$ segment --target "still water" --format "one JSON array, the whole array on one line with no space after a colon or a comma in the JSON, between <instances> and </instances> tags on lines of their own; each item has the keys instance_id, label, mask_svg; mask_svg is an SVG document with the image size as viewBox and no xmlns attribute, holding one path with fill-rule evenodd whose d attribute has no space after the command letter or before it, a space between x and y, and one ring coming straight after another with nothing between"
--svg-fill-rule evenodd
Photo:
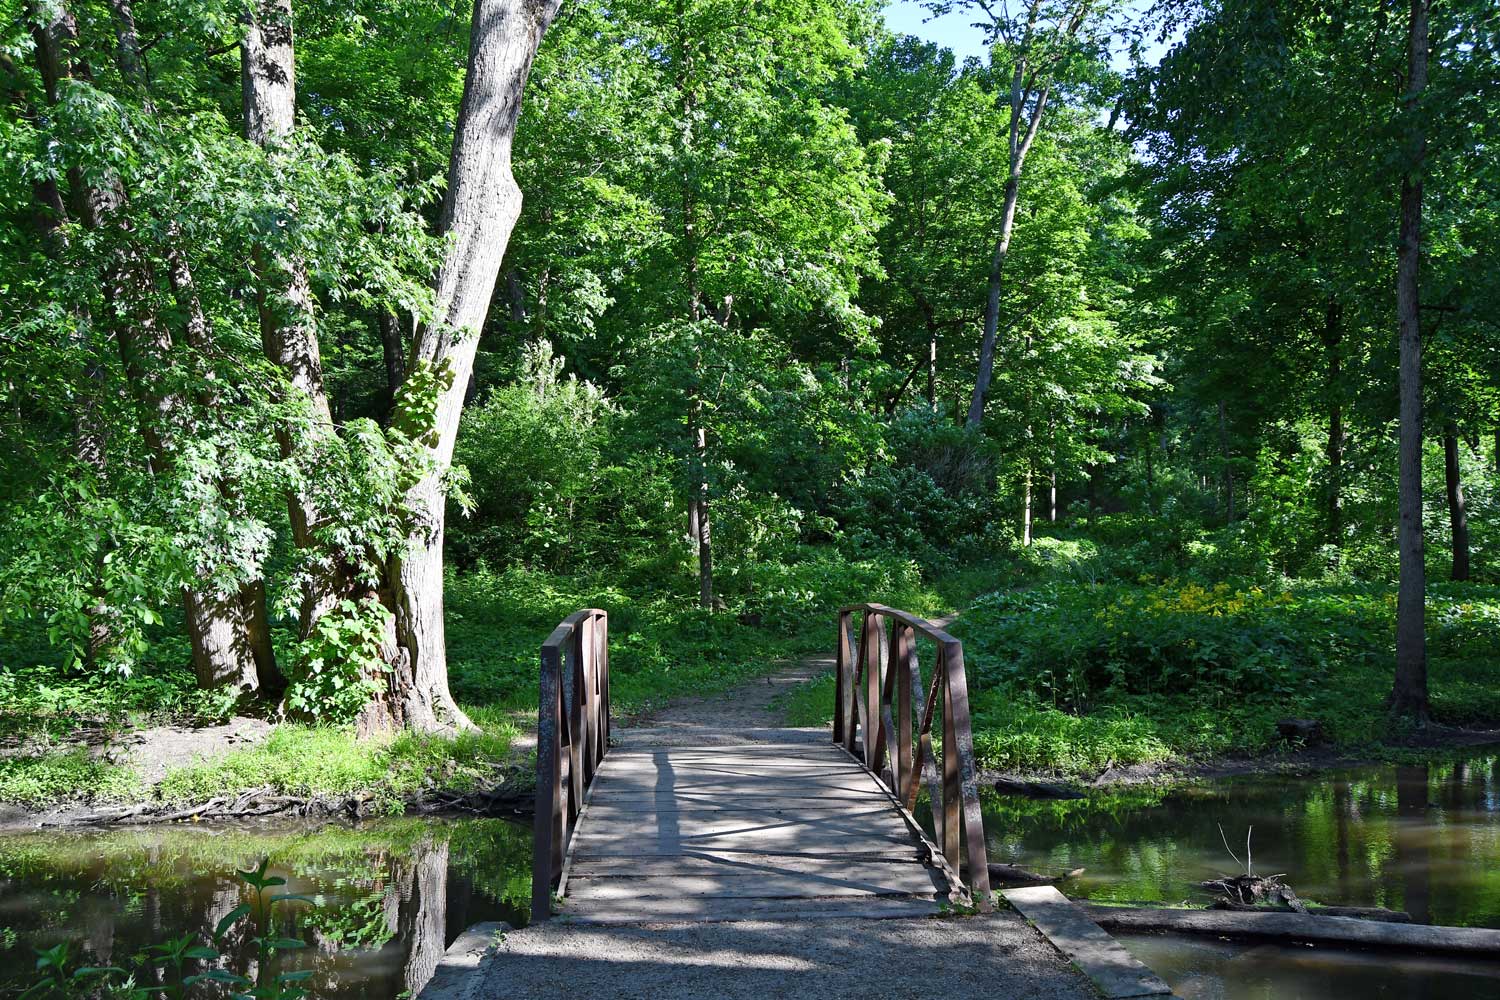
<instances>
[{"instance_id":1,"label":"still water","mask_svg":"<svg viewBox=\"0 0 1500 1000\"><path fill-rule=\"evenodd\" d=\"M310 896L318 905L289 904L279 911L277 933L305 941L307 949L287 952L278 970L313 969L307 985L315 997L383 1000L416 994L430 977L447 944L472 923L493 919L523 925L530 892L530 828L498 819L395 819L347 827L182 827L0 836L0 996L14 995L16 986L31 982L36 948L69 941L71 955L87 964L127 964L138 950L190 931L205 940L220 919L250 897L234 873L269 859L269 873L286 878L288 886L274 890ZM230 937L228 968L254 975L254 951L244 925Z\"/></svg>"},{"instance_id":2,"label":"still water","mask_svg":"<svg viewBox=\"0 0 1500 1000\"><path fill-rule=\"evenodd\" d=\"M1359 767L1301 776L1262 776L1224 779L1170 790L1125 789L1080 800L1040 802L992 794L984 803L990 860L1015 863L1053 874L1085 869L1061 886L1068 895L1108 901L1202 904L1208 898L1197 886L1202 879L1243 871L1229 855L1230 848L1243 861L1248 830L1256 874L1281 874L1302 898L1327 904L1379 906L1408 911L1417 922L1500 928L1500 753L1459 760L1404 766Z\"/></svg>"},{"instance_id":3,"label":"still water","mask_svg":"<svg viewBox=\"0 0 1500 1000\"><path fill-rule=\"evenodd\" d=\"M1381 906L1408 911L1417 922L1500 928L1500 754L1439 763L1351 768L1305 776L1264 776L1224 779L1171 790L1124 789L1080 800L1039 802L992 794L984 803L990 858L1052 873L1085 870L1061 885L1067 895L1104 901L1205 904L1199 881L1244 870L1230 857L1229 848L1243 861L1248 830L1256 873L1281 874L1304 899L1330 904ZM1230 943L1212 938L1163 935L1124 935L1125 946L1187 1000L1500 1000L1500 957L1490 962L1291 946Z\"/></svg>"},{"instance_id":4,"label":"still water","mask_svg":"<svg viewBox=\"0 0 1500 1000\"><path fill-rule=\"evenodd\" d=\"M1500 1000L1500 962L1481 962L1433 956L1396 955L1288 945L1236 944L1205 937L1119 935L1119 940L1138 958L1169 983L1180 1000L1426 1000Z\"/></svg>"}]
</instances>

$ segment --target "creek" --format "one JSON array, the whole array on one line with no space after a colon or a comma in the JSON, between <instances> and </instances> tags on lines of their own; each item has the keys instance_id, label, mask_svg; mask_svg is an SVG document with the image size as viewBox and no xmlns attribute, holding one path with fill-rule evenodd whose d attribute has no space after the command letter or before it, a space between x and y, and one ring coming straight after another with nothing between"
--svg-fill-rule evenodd
<instances>
[{"instance_id":1,"label":"creek","mask_svg":"<svg viewBox=\"0 0 1500 1000\"><path fill-rule=\"evenodd\" d=\"M269 870L319 905L290 904L279 912L277 931L309 946L286 955L284 968L310 969L314 997L389 1000L419 992L446 946L467 926L486 919L524 925L530 890L531 825L500 819L397 818L347 826L190 825L0 835L0 996L31 980L35 949L68 941L75 957L99 964L126 960L143 947L189 931L204 936L246 897L234 873L269 858ZM1247 828L1256 872L1281 874L1308 901L1405 909L1419 922L1500 928L1500 753L1436 762L1344 768L1309 775L1224 778L1167 789L1138 787L1097 792L1078 800L1035 800L989 793L983 800L991 860L1054 873L1084 870L1061 885L1067 894L1099 901L1204 904L1200 880L1240 870L1223 841L1243 860ZM1188 1000L1329 1000L1343 997L1500 1000L1500 963L1234 943L1198 938L1130 934L1121 940ZM247 935L241 931L228 942L232 966L244 972L254 963Z\"/></svg>"},{"instance_id":2,"label":"creek","mask_svg":"<svg viewBox=\"0 0 1500 1000\"><path fill-rule=\"evenodd\" d=\"M416 994L430 978L447 945L470 924L490 919L523 925L529 904L531 828L507 820L403 818L346 826L189 825L0 836L0 997L31 981L35 949L70 941L70 954L91 964L125 963L142 948L191 931L205 941L220 919L249 897L234 873L269 859L268 873L288 880L278 891L309 896L316 904L285 903L275 912L278 935L302 939L308 947L279 956L279 971L313 970L306 985L315 997L385 1000ZM229 968L253 975L255 960L246 924L229 936Z\"/></svg>"}]
</instances>

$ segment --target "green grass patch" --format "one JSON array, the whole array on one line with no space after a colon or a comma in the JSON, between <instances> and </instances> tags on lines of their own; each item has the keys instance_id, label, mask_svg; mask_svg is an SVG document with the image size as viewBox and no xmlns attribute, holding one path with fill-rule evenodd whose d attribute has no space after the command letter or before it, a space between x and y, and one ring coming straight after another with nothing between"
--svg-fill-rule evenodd
<instances>
[{"instance_id":1,"label":"green grass patch","mask_svg":"<svg viewBox=\"0 0 1500 1000\"><path fill-rule=\"evenodd\" d=\"M791 688L776 699L775 706L782 714L787 724L796 727L815 727L832 724L837 679L831 671Z\"/></svg>"},{"instance_id":2,"label":"green grass patch","mask_svg":"<svg viewBox=\"0 0 1500 1000\"><path fill-rule=\"evenodd\" d=\"M988 694L977 698L972 705L975 752L978 765L987 770L1027 772L1045 771L1072 774L1098 773L1110 767L1162 762L1173 758L1173 751L1152 719L1113 711L1081 716Z\"/></svg>"},{"instance_id":3,"label":"green grass patch","mask_svg":"<svg viewBox=\"0 0 1500 1000\"><path fill-rule=\"evenodd\" d=\"M141 795L140 779L133 768L94 758L84 749L37 755L0 758L0 800L33 808L66 801L105 802L129 799Z\"/></svg>"},{"instance_id":4,"label":"green grass patch","mask_svg":"<svg viewBox=\"0 0 1500 1000\"><path fill-rule=\"evenodd\" d=\"M262 744L228 753L200 764L170 771L157 788L157 794L167 802L194 802L264 787L286 795L363 795L382 801L391 812L399 812L402 800L430 782L455 791L468 791L494 779L497 767L507 760L516 731L508 722L450 737L405 732L386 739L357 740L351 728L284 725L275 729Z\"/></svg>"}]
</instances>

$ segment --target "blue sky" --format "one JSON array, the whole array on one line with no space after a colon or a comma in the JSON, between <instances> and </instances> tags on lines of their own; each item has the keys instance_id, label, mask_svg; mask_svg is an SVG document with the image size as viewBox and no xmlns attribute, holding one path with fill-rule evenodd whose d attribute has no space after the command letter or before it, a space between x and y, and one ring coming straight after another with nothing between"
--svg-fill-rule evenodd
<instances>
[{"instance_id":1,"label":"blue sky","mask_svg":"<svg viewBox=\"0 0 1500 1000\"><path fill-rule=\"evenodd\" d=\"M953 50L959 63L971 55L986 61L987 53L982 43L982 32L972 24L979 19L979 12L967 10L956 11L934 19L920 0L892 0L885 12L886 23L891 30L900 33L911 34ZM1147 48L1147 58L1153 62L1157 61L1168 47L1154 44ZM1133 0L1126 6L1142 11L1147 5L1147 0ZM1120 53L1116 52L1114 61L1117 68L1124 69L1128 66Z\"/></svg>"}]
</instances>

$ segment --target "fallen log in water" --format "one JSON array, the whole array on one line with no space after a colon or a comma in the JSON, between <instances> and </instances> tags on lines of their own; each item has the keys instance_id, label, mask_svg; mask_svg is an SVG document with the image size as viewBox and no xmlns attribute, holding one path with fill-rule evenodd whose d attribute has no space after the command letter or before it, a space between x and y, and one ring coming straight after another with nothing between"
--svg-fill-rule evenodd
<instances>
[{"instance_id":1,"label":"fallen log in water","mask_svg":"<svg viewBox=\"0 0 1500 1000\"><path fill-rule=\"evenodd\" d=\"M1041 874L1014 864L989 863L988 868L991 885L1026 886L1055 885L1065 879L1078 877L1084 873L1084 868L1075 869L1063 874L1053 875Z\"/></svg>"},{"instance_id":2,"label":"fallen log in water","mask_svg":"<svg viewBox=\"0 0 1500 1000\"><path fill-rule=\"evenodd\" d=\"M1323 916L1284 912L1259 912L1123 907L1081 904L1094 921L1109 931L1162 931L1259 940L1329 945L1359 948L1378 948L1412 952L1456 954L1494 959L1500 956L1500 930L1398 923L1341 916Z\"/></svg>"},{"instance_id":3,"label":"fallen log in water","mask_svg":"<svg viewBox=\"0 0 1500 1000\"><path fill-rule=\"evenodd\" d=\"M1065 800L1086 798L1083 792L1073 787L1059 783L1008 777L1001 775L993 779L992 786L997 792L1040 799L1060 799Z\"/></svg>"}]
</instances>

